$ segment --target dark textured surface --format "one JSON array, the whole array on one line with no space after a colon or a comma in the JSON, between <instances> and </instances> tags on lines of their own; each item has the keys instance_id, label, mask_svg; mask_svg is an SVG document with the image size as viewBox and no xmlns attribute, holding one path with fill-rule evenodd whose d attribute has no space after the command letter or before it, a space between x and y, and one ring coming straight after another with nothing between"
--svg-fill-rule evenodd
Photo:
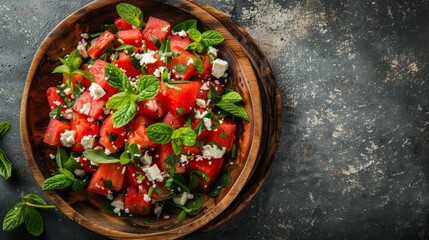
<instances>
[{"instance_id":1,"label":"dark textured surface","mask_svg":"<svg viewBox=\"0 0 429 240\"><path fill-rule=\"evenodd\" d=\"M429 217L428 193L429 167L428 135L429 111L428 101L429 83L429 1L295 1L273 0L236 1L204 0L202 2L228 13L255 38L271 63L280 88L283 101L283 122L282 137L274 165L264 185L255 197L237 216L215 231L198 236L203 238L244 239L424 239ZM7 210L25 194L32 193L43 194L35 182L23 154L19 134L19 107L27 71L37 47L51 29L65 17L90 1L51 1L47 0L15 1L0 0L0 121L12 121L12 130L0 142L15 165L13 178L6 182L0 179L0 219L4 217ZM104 239L74 223L57 210L42 211L47 229L40 239ZM0 239L32 239L22 228L16 231L0 234Z\"/></svg>"}]
</instances>

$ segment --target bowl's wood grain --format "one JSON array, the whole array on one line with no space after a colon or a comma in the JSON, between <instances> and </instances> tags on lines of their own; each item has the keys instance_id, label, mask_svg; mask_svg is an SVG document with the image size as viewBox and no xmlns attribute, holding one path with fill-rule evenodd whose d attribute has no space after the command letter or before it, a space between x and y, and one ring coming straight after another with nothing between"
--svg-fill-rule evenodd
<instances>
[{"instance_id":1,"label":"bowl's wood grain","mask_svg":"<svg viewBox=\"0 0 429 240\"><path fill-rule=\"evenodd\" d=\"M262 104L272 103L266 99L267 89L263 86L260 93L261 77L267 76L265 72L261 73L254 64L261 59L249 59L249 57L263 57L263 55L252 55L242 49L243 42L237 41L237 36L246 36L244 30L237 28L236 23L226 21L221 22L225 15L203 5L181 0L168 0L163 2L130 0L128 2L140 7L146 16L155 16L165 19L173 25L189 18L195 18L201 23L203 29L216 29L225 36L225 41L219 48L223 58L230 63L230 80L232 87L242 94L244 101L244 106L252 121L243 123L239 128L239 142L238 155L233 164L226 167L231 169L231 184L221 195L214 199L205 198L205 206L202 213L181 223L175 221L176 217L172 216L168 219L159 219L154 225L145 225L142 218L137 217L123 218L113 217L107 214L101 207L102 197L82 192L77 193L62 191L50 191L45 193L53 203L72 220L87 228L111 238L176 238L190 233L202 227L224 212L237 197L245 195L240 193L253 173L255 164L261 160L261 145L267 145L267 130L273 120L278 127L278 118L271 120ZM35 56L29 71L21 105L21 135L23 147L36 181L40 186L55 168L55 162L49 158L49 154L56 150L42 143L44 132L49 121L49 111L45 97L46 90L49 86L56 85L61 81L61 76L49 74L59 63L57 59L72 51L76 47L81 32L90 32L99 31L100 24L112 22L116 15L115 7L118 2L100 0L89 4L66 19L54 29L44 41ZM234 215L244 204L234 204L233 209L228 211ZM269 146L270 152L274 150L279 136L274 134L274 145ZM263 182L258 182L258 188L250 188L252 197ZM261 176L265 177L269 164L265 164L264 172ZM269 72L269 65L264 61L264 69ZM264 149L264 155L272 157L272 153L267 153ZM236 30L240 33L232 33L229 29ZM277 98L274 103L277 107L279 102ZM242 198L247 202L251 197ZM229 219L223 213L223 219ZM218 224L211 224L211 228ZM268 134L273 133L271 128ZM225 24L232 25L227 28ZM254 43L250 38L250 43ZM274 81L274 77L269 80ZM214 16L218 15L219 19Z\"/></svg>"}]
</instances>

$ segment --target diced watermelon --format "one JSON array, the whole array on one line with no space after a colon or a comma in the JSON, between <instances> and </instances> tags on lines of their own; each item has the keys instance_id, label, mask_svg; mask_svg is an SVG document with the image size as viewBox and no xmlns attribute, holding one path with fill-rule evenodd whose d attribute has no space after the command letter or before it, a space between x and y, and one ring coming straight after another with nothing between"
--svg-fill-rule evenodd
<instances>
[{"instance_id":1,"label":"diced watermelon","mask_svg":"<svg viewBox=\"0 0 429 240\"><path fill-rule=\"evenodd\" d=\"M143 31L142 30L143 39L145 40L147 48L152 50L156 50L159 48L155 46L155 45L153 41L153 37L157 38L160 42L168 36L171 28L169 23L167 21L151 16L150 16Z\"/></svg>"},{"instance_id":2,"label":"diced watermelon","mask_svg":"<svg viewBox=\"0 0 429 240\"><path fill-rule=\"evenodd\" d=\"M195 68L193 63L191 63L193 60L190 62L190 59L198 59L198 57L187 51L179 47L176 47L176 51L180 53L180 55L176 57L173 57L169 60L167 65L169 70L170 70L174 73L174 77L177 79L188 80L196 73Z\"/></svg>"},{"instance_id":3,"label":"diced watermelon","mask_svg":"<svg viewBox=\"0 0 429 240\"><path fill-rule=\"evenodd\" d=\"M196 170L200 171L205 173L209 179L207 182L201 175L196 174L196 176L200 179L200 183L197 187L198 190L204 193L207 193L211 188L216 181L217 178L222 168L224 160L223 158L218 158L220 159L205 159L198 161L196 159L188 161L188 164L186 168L186 174L188 178L189 178L193 171Z\"/></svg>"},{"instance_id":4,"label":"diced watermelon","mask_svg":"<svg viewBox=\"0 0 429 240\"><path fill-rule=\"evenodd\" d=\"M145 101L139 102L137 102L138 108L137 114L142 114L152 119L158 119L165 115L166 110L165 106L160 99L162 96L163 98L162 94L158 94L158 95L151 99Z\"/></svg>"},{"instance_id":5,"label":"diced watermelon","mask_svg":"<svg viewBox=\"0 0 429 240\"><path fill-rule=\"evenodd\" d=\"M58 106L62 106L62 110L68 109L67 108L67 107L64 102L64 101L60 95L59 95L57 87L49 87L47 90L46 94L48 103L51 111L52 110L56 109Z\"/></svg>"},{"instance_id":6,"label":"diced watermelon","mask_svg":"<svg viewBox=\"0 0 429 240\"><path fill-rule=\"evenodd\" d=\"M119 58L112 62L112 64L123 70L127 76L128 77L134 77L142 74L141 69L135 69L130 58L130 55L129 55L124 52L120 52L119 54Z\"/></svg>"},{"instance_id":7,"label":"diced watermelon","mask_svg":"<svg viewBox=\"0 0 429 240\"><path fill-rule=\"evenodd\" d=\"M56 119L51 119L47 127L43 141L48 144L52 146L62 146L61 141L60 142L61 135L59 135L67 130L70 130L70 124Z\"/></svg>"},{"instance_id":8,"label":"diced watermelon","mask_svg":"<svg viewBox=\"0 0 429 240\"><path fill-rule=\"evenodd\" d=\"M166 185L162 182L156 182L156 187L151 196L152 199L156 201L158 201L164 199L169 196L170 192L165 186Z\"/></svg>"},{"instance_id":9,"label":"diced watermelon","mask_svg":"<svg viewBox=\"0 0 429 240\"><path fill-rule=\"evenodd\" d=\"M125 166L123 166L118 163L111 163L109 164L100 164L100 165L92 177L90 182L89 182L87 190L94 193L102 195L106 195L110 191L117 191L121 190L124 180L124 174L123 174Z\"/></svg>"},{"instance_id":10,"label":"diced watermelon","mask_svg":"<svg viewBox=\"0 0 429 240\"><path fill-rule=\"evenodd\" d=\"M97 168L96 167L91 165L90 161L83 157L85 156L81 155L78 160L80 162L78 162L81 169L88 173L93 174L94 174Z\"/></svg>"},{"instance_id":11,"label":"diced watermelon","mask_svg":"<svg viewBox=\"0 0 429 240\"><path fill-rule=\"evenodd\" d=\"M148 183L147 177L145 177L145 174L141 168L136 167L133 163L130 163L126 165L125 180L125 182L132 186L134 186L136 187L140 185L146 186L147 181Z\"/></svg>"},{"instance_id":12,"label":"diced watermelon","mask_svg":"<svg viewBox=\"0 0 429 240\"><path fill-rule=\"evenodd\" d=\"M131 186L127 188L127 191L125 195L124 205L125 209L128 209L129 213L136 215L149 216L150 216L151 212L151 208L152 206L151 201L145 201L144 195L147 195L147 191L145 187L143 186L138 187L132 186Z\"/></svg>"},{"instance_id":13,"label":"diced watermelon","mask_svg":"<svg viewBox=\"0 0 429 240\"><path fill-rule=\"evenodd\" d=\"M118 27L122 29L120 30L127 30L132 29L132 25L123 19L121 18L117 18L114 20L114 24Z\"/></svg>"},{"instance_id":14,"label":"diced watermelon","mask_svg":"<svg viewBox=\"0 0 429 240\"><path fill-rule=\"evenodd\" d=\"M75 136L75 142L72 147L73 152L74 151L81 151L85 150L81 143L83 137L88 136L97 137L99 136L99 132L100 126L93 123L87 121L87 118L80 114L76 113L75 113L70 123L71 123L71 129L75 131L76 135Z\"/></svg>"},{"instance_id":15,"label":"diced watermelon","mask_svg":"<svg viewBox=\"0 0 429 240\"><path fill-rule=\"evenodd\" d=\"M129 127L130 130L128 138L128 144L135 143L139 145L141 149L149 149L154 148L157 144L150 139L146 132L148 125L153 123L152 120L151 120L143 115L137 115L130 124Z\"/></svg>"},{"instance_id":16,"label":"diced watermelon","mask_svg":"<svg viewBox=\"0 0 429 240\"><path fill-rule=\"evenodd\" d=\"M206 80L211 80L212 78L212 73L211 75L212 69L212 63L211 65L210 60L207 54L203 57L204 59L202 60L203 64L204 71L203 73L198 75L199 79Z\"/></svg>"},{"instance_id":17,"label":"diced watermelon","mask_svg":"<svg viewBox=\"0 0 429 240\"><path fill-rule=\"evenodd\" d=\"M179 36L173 35L171 35L170 38L170 50L173 52L177 52L177 48L184 49L192 42L189 37L183 37L183 38Z\"/></svg>"},{"instance_id":18,"label":"diced watermelon","mask_svg":"<svg viewBox=\"0 0 429 240\"><path fill-rule=\"evenodd\" d=\"M174 153L174 151L172 147L171 142L168 143L159 145L156 149L156 153L155 162L160 170L163 171L165 168L165 162L164 162L168 157ZM175 166L175 173L180 174L184 173L185 171L185 166L181 164L180 165L180 160Z\"/></svg>"},{"instance_id":19,"label":"diced watermelon","mask_svg":"<svg viewBox=\"0 0 429 240\"><path fill-rule=\"evenodd\" d=\"M112 115L109 115L104 121L100 129L100 138L99 143L111 152L114 153L116 152L125 145L125 142L127 130L124 127L116 128L114 126Z\"/></svg>"},{"instance_id":20,"label":"diced watermelon","mask_svg":"<svg viewBox=\"0 0 429 240\"><path fill-rule=\"evenodd\" d=\"M182 114L191 113L196 104L197 95L199 88L199 83L191 81L186 83L174 84L175 87L180 89L180 91L173 88L166 88L166 93L164 99L165 105L170 112L175 113L182 112ZM184 110L177 110L182 109Z\"/></svg>"},{"instance_id":21,"label":"diced watermelon","mask_svg":"<svg viewBox=\"0 0 429 240\"><path fill-rule=\"evenodd\" d=\"M88 117L89 121L95 121L99 119L104 113L103 107L105 106L106 102L106 101L102 99L94 100L93 98L88 91L84 91L74 105L72 107L75 112L82 114Z\"/></svg>"},{"instance_id":22,"label":"diced watermelon","mask_svg":"<svg viewBox=\"0 0 429 240\"><path fill-rule=\"evenodd\" d=\"M154 58L158 60L154 63L150 63L145 65L145 67L147 74L151 75L160 67L165 67L166 65L162 60L161 62L160 58L159 54L154 54Z\"/></svg>"},{"instance_id":23,"label":"diced watermelon","mask_svg":"<svg viewBox=\"0 0 429 240\"><path fill-rule=\"evenodd\" d=\"M102 99L106 101L113 95L118 92L118 90L109 84L106 79L105 72L105 68L108 63L100 59L97 59L93 65L89 70L89 71L93 76L94 78L94 82L101 86L106 92Z\"/></svg>"},{"instance_id":24,"label":"diced watermelon","mask_svg":"<svg viewBox=\"0 0 429 240\"><path fill-rule=\"evenodd\" d=\"M232 121L228 119L225 119L220 125L217 129L217 131L209 131L209 132L205 138L205 142L207 143L211 143L212 142L218 144L218 145L226 148L226 152L227 152L231 151L233 143L234 143L235 139L236 124Z\"/></svg>"},{"instance_id":25,"label":"diced watermelon","mask_svg":"<svg viewBox=\"0 0 429 240\"><path fill-rule=\"evenodd\" d=\"M142 45L142 34L140 30L138 29L130 29L128 30L123 30L119 31L116 33L117 37L123 41L125 45L126 44L131 45L138 47L141 47Z\"/></svg>"},{"instance_id":26,"label":"diced watermelon","mask_svg":"<svg viewBox=\"0 0 429 240\"><path fill-rule=\"evenodd\" d=\"M87 52L90 57L94 59L100 57L107 48L111 42L113 42L115 39L115 35L108 30L105 30L94 42L89 48Z\"/></svg>"},{"instance_id":27,"label":"diced watermelon","mask_svg":"<svg viewBox=\"0 0 429 240\"><path fill-rule=\"evenodd\" d=\"M184 126L185 125L185 121L184 114L180 115L175 114L168 111L164 118L163 119L163 123L167 124L176 129Z\"/></svg>"}]
</instances>

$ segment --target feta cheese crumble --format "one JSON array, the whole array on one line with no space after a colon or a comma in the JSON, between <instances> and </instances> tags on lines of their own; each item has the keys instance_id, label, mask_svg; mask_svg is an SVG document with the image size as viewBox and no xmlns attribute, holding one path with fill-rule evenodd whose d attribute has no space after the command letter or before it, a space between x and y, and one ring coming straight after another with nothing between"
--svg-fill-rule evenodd
<instances>
[{"instance_id":1,"label":"feta cheese crumble","mask_svg":"<svg viewBox=\"0 0 429 240\"><path fill-rule=\"evenodd\" d=\"M147 151L146 151L142 158L140 160L141 162L147 165L150 165L152 162L152 156L149 155Z\"/></svg>"},{"instance_id":2,"label":"feta cheese crumble","mask_svg":"<svg viewBox=\"0 0 429 240\"><path fill-rule=\"evenodd\" d=\"M89 114L91 107L91 103L85 103L79 111L81 113L87 115Z\"/></svg>"},{"instance_id":3,"label":"feta cheese crumble","mask_svg":"<svg viewBox=\"0 0 429 240\"><path fill-rule=\"evenodd\" d=\"M90 87L89 86L90 95L94 98L92 99L97 100L103 97L106 93L104 89L99 85L96 83L92 83Z\"/></svg>"},{"instance_id":4,"label":"feta cheese crumble","mask_svg":"<svg viewBox=\"0 0 429 240\"><path fill-rule=\"evenodd\" d=\"M60 140L62 145L66 147L72 147L72 146L75 142L75 138L74 140L75 135L75 131L73 130L67 130L60 134Z\"/></svg>"},{"instance_id":5,"label":"feta cheese crumble","mask_svg":"<svg viewBox=\"0 0 429 240\"><path fill-rule=\"evenodd\" d=\"M147 175L149 181L157 181L162 182L164 178L162 175L160 170L156 164L152 165L154 166L148 167L144 167L143 170L146 174L146 177Z\"/></svg>"},{"instance_id":6,"label":"feta cheese crumble","mask_svg":"<svg viewBox=\"0 0 429 240\"><path fill-rule=\"evenodd\" d=\"M226 149L225 147L222 147L222 149L220 149L216 146L208 145L204 145L203 148L202 152L203 154L203 158L208 159L215 159L222 158L225 153Z\"/></svg>"},{"instance_id":7,"label":"feta cheese crumble","mask_svg":"<svg viewBox=\"0 0 429 240\"><path fill-rule=\"evenodd\" d=\"M136 59L139 60L140 60L140 65L142 65L154 63L158 60L154 57L154 56L156 52L154 51L149 51L149 52L141 54L135 54Z\"/></svg>"},{"instance_id":8,"label":"feta cheese crumble","mask_svg":"<svg viewBox=\"0 0 429 240\"><path fill-rule=\"evenodd\" d=\"M83 137L82 136L81 142L80 142L83 147L85 150L90 149L92 149L95 141L95 136L88 135Z\"/></svg>"},{"instance_id":9,"label":"feta cheese crumble","mask_svg":"<svg viewBox=\"0 0 429 240\"><path fill-rule=\"evenodd\" d=\"M188 192L181 192L181 193L176 195L176 196L173 197L173 202L177 204L182 206L185 205L186 201L189 199L193 199L194 195Z\"/></svg>"},{"instance_id":10,"label":"feta cheese crumble","mask_svg":"<svg viewBox=\"0 0 429 240\"><path fill-rule=\"evenodd\" d=\"M225 75L225 73L228 68L228 62L225 61L221 59L218 58L213 61L212 70L212 75L217 78L220 78Z\"/></svg>"}]
</instances>

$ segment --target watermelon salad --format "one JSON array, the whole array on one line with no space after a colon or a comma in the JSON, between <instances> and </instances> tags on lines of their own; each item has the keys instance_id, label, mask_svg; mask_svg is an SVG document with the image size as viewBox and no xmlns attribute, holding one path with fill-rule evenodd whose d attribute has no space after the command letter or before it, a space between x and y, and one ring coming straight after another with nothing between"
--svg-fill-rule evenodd
<instances>
[{"instance_id":1,"label":"watermelon salad","mask_svg":"<svg viewBox=\"0 0 429 240\"><path fill-rule=\"evenodd\" d=\"M159 218L161 214L167 219L170 212L178 214L178 221L182 221L188 216L195 216L203 208L203 196L216 197L229 184L230 172L224 169L236 156L237 121L249 121L248 115L242 105L242 99L239 93L227 88L228 63L222 59L222 53L216 48L225 38L215 30L200 31L196 20L190 19L172 26L170 22L151 16L145 20L142 10L130 4L122 3L117 5L118 17L112 23L101 26L101 32L83 33L76 49L60 59L61 63L53 70L53 74L62 74L62 82L57 86L48 87L46 95L50 110L50 119L43 142L56 148L56 154L49 155L59 168L43 183L42 190L68 189L72 191L86 191L106 197L102 205L109 213L119 216L141 215L150 221Z\"/></svg>"}]
</instances>

